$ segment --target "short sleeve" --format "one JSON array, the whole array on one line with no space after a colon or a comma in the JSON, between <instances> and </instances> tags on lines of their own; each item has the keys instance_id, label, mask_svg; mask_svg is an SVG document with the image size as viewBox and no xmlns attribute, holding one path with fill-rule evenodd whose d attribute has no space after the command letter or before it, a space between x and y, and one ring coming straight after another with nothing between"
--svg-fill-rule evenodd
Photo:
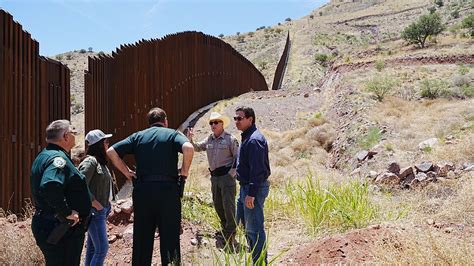
<instances>
[{"instance_id":1,"label":"short sleeve","mask_svg":"<svg viewBox=\"0 0 474 266\"><path fill-rule=\"evenodd\" d=\"M44 188L45 184L49 183L50 182L56 182L60 184L64 184L66 180L66 174L67 176L66 169L67 169L66 164L66 160L62 157L58 156L53 158L48 161L48 165L45 170L43 174L43 176L40 183L40 188Z\"/></svg>"},{"instance_id":2,"label":"short sleeve","mask_svg":"<svg viewBox=\"0 0 474 266\"><path fill-rule=\"evenodd\" d=\"M180 152L182 152L182 147L184 143L189 142L188 138L183 134L178 131L176 131L175 134L176 134L174 138L174 142L176 149Z\"/></svg>"},{"instance_id":3,"label":"short sleeve","mask_svg":"<svg viewBox=\"0 0 474 266\"><path fill-rule=\"evenodd\" d=\"M112 146L117 153L122 159L125 155L134 153L136 133L134 133L125 139L121 141L120 141Z\"/></svg>"}]
</instances>

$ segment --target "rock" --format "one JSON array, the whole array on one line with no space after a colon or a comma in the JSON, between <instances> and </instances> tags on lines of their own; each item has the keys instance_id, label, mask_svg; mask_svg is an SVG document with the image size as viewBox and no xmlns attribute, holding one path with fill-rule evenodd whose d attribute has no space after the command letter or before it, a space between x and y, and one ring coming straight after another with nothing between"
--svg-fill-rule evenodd
<instances>
[{"instance_id":1,"label":"rock","mask_svg":"<svg viewBox=\"0 0 474 266\"><path fill-rule=\"evenodd\" d=\"M19 227L18 228L22 229L26 228L26 225L25 224L21 224L17 226Z\"/></svg>"},{"instance_id":2,"label":"rock","mask_svg":"<svg viewBox=\"0 0 474 266\"><path fill-rule=\"evenodd\" d=\"M110 243L114 243L117 239L117 236L116 235L112 235L108 238L108 242Z\"/></svg>"},{"instance_id":3,"label":"rock","mask_svg":"<svg viewBox=\"0 0 474 266\"><path fill-rule=\"evenodd\" d=\"M304 98L308 98L309 97L309 93L305 93L304 96Z\"/></svg>"},{"instance_id":4,"label":"rock","mask_svg":"<svg viewBox=\"0 0 474 266\"><path fill-rule=\"evenodd\" d=\"M205 246L209 245L209 241L207 239L203 239L202 242L203 245Z\"/></svg>"},{"instance_id":5,"label":"rock","mask_svg":"<svg viewBox=\"0 0 474 266\"><path fill-rule=\"evenodd\" d=\"M464 124L461 128L461 130L465 130L470 128L474 126L474 122L468 122Z\"/></svg>"},{"instance_id":6,"label":"rock","mask_svg":"<svg viewBox=\"0 0 474 266\"><path fill-rule=\"evenodd\" d=\"M18 220L17 216L15 214L11 214L6 217L7 222L12 223L16 223Z\"/></svg>"},{"instance_id":7,"label":"rock","mask_svg":"<svg viewBox=\"0 0 474 266\"><path fill-rule=\"evenodd\" d=\"M133 203L130 201L128 201L124 203L121 206L121 211L127 214L131 214L133 211Z\"/></svg>"},{"instance_id":8,"label":"rock","mask_svg":"<svg viewBox=\"0 0 474 266\"><path fill-rule=\"evenodd\" d=\"M428 175L425 173L418 173L417 175L416 173L415 179L419 181L420 182L424 181L428 179Z\"/></svg>"},{"instance_id":9,"label":"rock","mask_svg":"<svg viewBox=\"0 0 474 266\"><path fill-rule=\"evenodd\" d=\"M455 143L451 140L447 140L444 142L446 145L450 145Z\"/></svg>"},{"instance_id":10,"label":"rock","mask_svg":"<svg viewBox=\"0 0 474 266\"><path fill-rule=\"evenodd\" d=\"M429 162L423 162L423 163L415 165L415 167L418 172L422 172L425 173L433 169L433 164Z\"/></svg>"},{"instance_id":11,"label":"rock","mask_svg":"<svg viewBox=\"0 0 474 266\"><path fill-rule=\"evenodd\" d=\"M114 210L114 214L119 214L121 212L121 208L117 206L115 206L113 212Z\"/></svg>"},{"instance_id":12,"label":"rock","mask_svg":"<svg viewBox=\"0 0 474 266\"><path fill-rule=\"evenodd\" d=\"M423 150L427 148L432 148L438 145L439 143L438 139L436 138L431 138L424 141L420 142L418 146L420 150Z\"/></svg>"},{"instance_id":13,"label":"rock","mask_svg":"<svg viewBox=\"0 0 474 266\"><path fill-rule=\"evenodd\" d=\"M375 171L369 171L368 177L372 178L376 178L377 176L377 172Z\"/></svg>"},{"instance_id":14,"label":"rock","mask_svg":"<svg viewBox=\"0 0 474 266\"><path fill-rule=\"evenodd\" d=\"M117 239L122 239L123 238L123 234L121 233L117 233L116 235Z\"/></svg>"},{"instance_id":15,"label":"rock","mask_svg":"<svg viewBox=\"0 0 474 266\"><path fill-rule=\"evenodd\" d=\"M373 157L374 156L380 152L372 150L368 152L368 156L367 157L368 159L372 159Z\"/></svg>"},{"instance_id":16,"label":"rock","mask_svg":"<svg viewBox=\"0 0 474 266\"><path fill-rule=\"evenodd\" d=\"M426 173L428 177L429 181L430 180L436 181L437 177L437 173L433 171L430 171Z\"/></svg>"},{"instance_id":17,"label":"rock","mask_svg":"<svg viewBox=\"0 0 474 266\"><path fill-rule=\"evenodd\" d=\"M428 225L434 225L435 223L436 222L432 219L427 219L426 222Z\"/></svg>"},{"instance_id":18,"label":"rock","mask_svg":"<svg viewBox=\"0 0 474 266\"><path fill-rule=\"evenodd\" d=\"M448 227L444 228L444 230L445 233L450 233L454 231L454 228L452 227Z\"/></svg>"},{"instance_id":19,"label":"rock","mask_svg":"<svg viewBox=\"0 0 474 266\"><path fill-rule=\"evenodd\" d=\"M453 140L454 138L454 136L450 135L449 135L445 137L445 140Z\"/></svg>"},{"instance_id":20,"label":"rock","mask_svg":"<svg viewBox=\"0 0 474 266\"><path fill-rule=\"evenodd\" d=\"M321 89L319 88L315 88L312 90L318 93L322 92L321 91Z\"/></svg>"},{"instance_id":21,"label":"rock","mask_svg":"<svg viewBox=\"0 0 474 266\"><path fill-rule=\"evenodd\" d=\"M406 178L407 176L415 174L414 173L413 169L410 165L410 167L406 167L400 170L399 172L399 176L402 180Z\"/></svg>"},{"instance_id":22,"label":"rock","mask_svg":"<svg viewBox=\"0 0 474 266\"><path fill-rule=\"evenodd\" d=\"M464 163L462 169L464 171L474 171L474 163L472 163L466 162L468 163Z\"/></svg>"},{"instance_id":23,"label":"rock","mask_svg":"<svg viewBox=\"0 0 474 266\"><path fill-rule=\"evenodd\" d=\"M369 152L365 150L361 150L363 151L359 151L356 156L357 160L360 161L364 161L368 156Z\"/></svg>"},{"instance_id":24,"label":"rock","mask_svg":"<svg viewBox=\"0 0 474 266\"><path fill-rule=\"evenodd\" d=\"M383 173L376 177L375 183L389 185L396 185L400 183L400 179L396 174L390 173Z\"/></svg>"},{"instance_id":25,"label":"rock","mask_svg":"<svg viewBox=\"0 0 474 266\"><path fill-rule=\"evenodd\" d=\"M390 162L388 167L387 169L388 171L397 175L401 174L400 173L400 165L396 162L392 161L394 162Z\"/></svg>"},{"instance_id":26,"label":"rock","mask_svg":"<svg viewBox=\"0 0 474 266\"><path fill-rule=\"evenodd\" d=\"M401 182L401 186L404 188L410 188L410 187L412 183L415 179L415 175L412 171L409 175L404 177Z\"/></svg>"},{"instance_id":27,"label":"rock","mask_svg":"<svg viewBox=\"0 0 474 266\"><path fill-rule=\"evenodd\" d=\"M450 171L448 172L446 177L449 179L453 179L456 178L456 175L454 171Z\"/></svg>"},{"instance_id":28,"label":"rock","mask_svg":"<svg viewBox=\"0 0 474 266\"><path fill-rule=\"evenodd\" d=\"M353 170L350 174L350 176L352 176L360 174L360 170L361 172L360 168L357 168Z\"/></svg>"},{"instance_id":29,"label":"rock","mask_svg":"<svg viewBox=\"0 0 474 266\"><path fill-rule=\"evenodd\" d=\"M133 224L129 224L122 233L123 238L129 240L133 239Z\"/></svg>"},{"instance_id":30,"label":"rock","mask_svg":"<svg viewBox=\"0 0 474 266\"><path fill-rule=\"evenodd\" d=\"M455 165L452 163L446 162L448 163L443 163L439 165L437 171L436 171L438 176L443 177L447 177L448 172L450 171L454 171L455 169Z\"/></svg>"},{"instance_id":31,"label":"rock","mask_svg":"<svg viewBox=\"0 0 474 266\"><path fill-rule=\"evenodd\" d=\"M194 239L191 239L190 243L192 244L190 245L197 246L199 242L196 238L192 238Z\"/></svg>"}]
</instances>

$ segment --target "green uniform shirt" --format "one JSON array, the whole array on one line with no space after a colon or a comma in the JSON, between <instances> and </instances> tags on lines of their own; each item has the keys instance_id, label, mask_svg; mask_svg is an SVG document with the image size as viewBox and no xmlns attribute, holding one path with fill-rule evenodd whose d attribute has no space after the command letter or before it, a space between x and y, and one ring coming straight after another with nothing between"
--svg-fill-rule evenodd
<instances>
[{"instance_id":1,"label":"green uniform shirt","mask_svg":"<svg viewBox=\"0 0 474 266\"><path fill-rule=\"evenodd\" d=\"M61 215L65 217L71 214L71 210L76 210L82 218L89 215L91 207L91 199L89 190L87 186L85 178L75 167L69 156L60 146L53 144L49 144L46 148L41 151L33 162L31 173L30 182L33 201L37 209Z\"/></svg>"},{"instance_id":2,"label":"green uniform shirt","mask_svg":"<svg viewBox=\"0 0 474 266\"><path fill-rule=\"evenodd\" d=\"M136 169L137 177L152 175L161 175L173 177L177 177L178 175L177 167L178 161L178 152L182 152L182 145L189 140L178 131L157 125L154 125L147 129L134 133L127 138L113 145L113 147L120 157L122 158L127 154L134 154L136 163Z\"/></svg>"}]
</instances>

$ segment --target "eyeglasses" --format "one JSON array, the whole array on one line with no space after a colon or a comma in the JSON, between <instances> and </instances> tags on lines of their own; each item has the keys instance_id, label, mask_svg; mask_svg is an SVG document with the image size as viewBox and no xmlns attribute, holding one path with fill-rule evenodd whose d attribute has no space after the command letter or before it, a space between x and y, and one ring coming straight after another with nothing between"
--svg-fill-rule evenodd
<instances>
[{"instance_id":1,"label":"eyeglasses","mask_svg":"<svg viewBox=\"0 0 474 266\"><path fill-rule=\"evenodd\" d=\"M236 116L232 118L235 120L233 121L240 121L244 119L246 117Z\"/></svg>"},{"instance_id":2,"label":"eyeglasses","mask_svg":"<svg viewBox=\"0 0 474 266\"><path fill-rule=\"evenodd\" d=\"M210 120L209 125L213 126L211 125L216 125L222 122L223 121L211 121Z\"/></svg>"}]
</instances>

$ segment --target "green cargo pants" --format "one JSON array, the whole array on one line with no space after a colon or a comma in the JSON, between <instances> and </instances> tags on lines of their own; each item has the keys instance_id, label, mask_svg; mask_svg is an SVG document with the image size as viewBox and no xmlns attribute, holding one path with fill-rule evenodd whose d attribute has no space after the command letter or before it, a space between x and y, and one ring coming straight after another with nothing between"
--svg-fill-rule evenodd
<instances>
[{"instance_id":1,"label":"green cargo pants","mask_svg":"<svg viewBox=\"0 0 474 266\"><path fill-rule=\"evenodd\" d=\"M223 236L227 239L235 234L236 230L236 222L235 218L236 206L236 182L235 178L228 174L221 176L211 176L212 193L214 206L217 213L220 219L222 230Z\"/></svg>"}]
</instances>

